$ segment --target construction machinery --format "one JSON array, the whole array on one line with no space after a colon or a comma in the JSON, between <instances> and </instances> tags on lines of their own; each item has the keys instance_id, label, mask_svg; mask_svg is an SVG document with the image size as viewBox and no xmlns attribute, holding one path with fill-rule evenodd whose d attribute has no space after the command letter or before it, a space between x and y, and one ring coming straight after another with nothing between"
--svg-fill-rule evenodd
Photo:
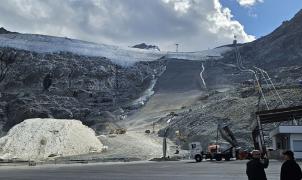
<instances>
[{"instance_id":1,"label":"construction machinery","mask_svg":"<svg viewBox=\"0 0 302 180\"><path fill-rule=\"evenodd\" d=\"M219 124L218 123L216 142L209 145L206 152L204 152L200 142L193 142L189 144L190 154L191 154L191 158L195 158L196 162L200 162L204 159L211 159L211 160L215 159L216 161L220 161L223 159L227 161L231 160L233 158L237 158L238 152L239 146L238 148L238 143L234 135L227 125ZM219 133L223 139L228 142L221 143L218 143Z\"/></svg>"}]
</instances>

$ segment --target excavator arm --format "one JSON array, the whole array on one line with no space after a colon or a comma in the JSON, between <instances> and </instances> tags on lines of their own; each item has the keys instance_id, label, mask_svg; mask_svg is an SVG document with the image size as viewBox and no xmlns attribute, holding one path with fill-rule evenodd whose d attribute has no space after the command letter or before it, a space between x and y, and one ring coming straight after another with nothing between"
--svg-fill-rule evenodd
<instances>
[{"instance_id":1,"label":"excavator arm","mask_svg":"<svg viewBox=\"0 0 302 180\"><path fill-rule=\"evenodd\" d=\"M219 124L218 125L218 129L221 135L221 137L229 143L230 143L232 147L238 147L238 143L234 135L227 125Z\"/></svg>"}]
</instances>

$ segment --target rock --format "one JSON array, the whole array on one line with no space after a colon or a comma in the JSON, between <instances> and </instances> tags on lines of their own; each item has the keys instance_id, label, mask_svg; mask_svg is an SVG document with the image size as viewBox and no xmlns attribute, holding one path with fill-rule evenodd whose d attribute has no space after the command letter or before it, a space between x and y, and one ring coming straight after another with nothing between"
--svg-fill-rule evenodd
<instances>
[{"instance_id":1,"label":"rock","mask_svg":"<svg viewBox=\"0 0 302 180\"><path fill-rule=\"evenodd\" d=\"M148 45L144 43L140 43L142 44L138 44L131 47L133 48L144 49L151 50L149 49L160 51L159 47L154 45Z\"/></svg>"},{"instance_id":2,"label":"rock","mask_svg":"<svg viewBox=\"0 0 302 180\"><path fill-rule=\"evenodd\" d=\"M252 42L244 44L240 46L239 50L243 59L245 66L255 66L264 68L266 70L275 71L274 75L280 73L279 68L283 66L293 66L297 65L301 66L302 64L301 60L302 56L302 9L289 21L284 23L271 33ZM234 52L230 52L225 55L224 59L227 61L234 57Z\"/></svg>"},{"instance_id":3,"label":"rock","mask_svg":"<svg viewBox=\"0 0 302 180\"><path fill-rule=\"evenodd\" d=\"M17 32L11 32L2 27L0 29L0 34L15 34Z\"/></svg>"},{"instance_id":4,"label":"rock","mask_svg":"<svg viewBox=\"0 0 302 180\"><path fill-rule=\"evenodd\" d=\"M50 117L50 113L47 110L40 106L31 106L30 104L32 103L30 99L20 98L21 99L17 99L8 103L6 107L6 113L8 121L7 120L4 124L4 130L7 131L16 124L20 123L21 122L26 119L31 118L45 118Z\"/></svg>"},{"instance_id":5,"label":"rock","mask_svg":"<svg viewBox=\"0 0 302 180\"><path fill-rule=\"evenodd\" d=\"M99 112L112 112L128 104L140 96L148 86L151 77L160 73L164 62L140 62L128 67L113 64L110 60L103 57L88 57L65 52L57 53L39 53L9 48L0 47L0 54L3 54L6 60L13 56L15 59L11 65L8 76L0 83L1 94L0 101L8 104L8 109L7 113L2 113L1 119L5 126L5 132L14 125L21 122L25 119L32 118L43 118L50 117L67 119L74 118L79 119L87 124L97 124L100 118L102 123L107 120L111 122L106 114L99 115ZM46 89L45 82L43 87L43 81L47 75L51 75L51 83ZM118 74L115 73L118 68Z\"/></svg>"},{"instance_id":6,"label":"rock","mask_svg":"<svg viewBox=\"0 0 302 180\"><path fill-rule=\"evenodd\" d=\"M73 117L73 113L68 109L57 107L53 107L49 109L53 117L57 119L72 119Z\"/></svg>"}]
</instances>

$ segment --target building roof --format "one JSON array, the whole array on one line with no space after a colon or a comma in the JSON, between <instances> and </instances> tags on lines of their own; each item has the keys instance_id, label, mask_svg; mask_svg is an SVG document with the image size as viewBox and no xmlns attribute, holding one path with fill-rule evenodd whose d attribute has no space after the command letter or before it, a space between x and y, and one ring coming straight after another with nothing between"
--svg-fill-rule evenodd
<instances>
[{"instance_id":1,"label":"building roof","mask_svg":"<svg viewBox=\"0 0 302 180\"><path fill-rule=\"evenodd\" d=\"M278 134L302 134L302 126L280 126L278 127L272 131L270 133L270 137L272 137Z\"/></svg>"},{"instance_id":2,"label":"building roof","mask_svg":"<svg viewBox=\"0 0 302 180\"><path fill-rule=\"evenodd\" d=\"M261 124L265 124L270 123L287 121L291 121L295 119L299 119L302 118L302 106L295 106L291 107L283 108L270 110L260 111L256 112L256 114L259 118Z\"/></svg>"}]
</instances>

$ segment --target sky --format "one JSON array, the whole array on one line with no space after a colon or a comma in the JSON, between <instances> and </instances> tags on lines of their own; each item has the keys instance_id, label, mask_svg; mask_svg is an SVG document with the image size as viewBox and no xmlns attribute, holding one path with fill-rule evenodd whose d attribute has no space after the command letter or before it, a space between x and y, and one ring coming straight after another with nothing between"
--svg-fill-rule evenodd
<instances>
[{"instance_id":1,"label":"sky","mask_svg":"<svg viewBox=\"0 0 302 180\"><path fill-rule=\"evenodd\" d=\"M171 51L175 51L175 43L179 44L179 51L199 51L231 43L235 34L239 42L249 42L254 40L271 32L280 25L284 20L288 20L294 16L302 7L302 0L0 0L0 26L12 31L24 33L41 34L73 38L94 42L121 46L125 47L144 42L148 44L157 45L163 50Z\"/></svg>"}]
</instances>

